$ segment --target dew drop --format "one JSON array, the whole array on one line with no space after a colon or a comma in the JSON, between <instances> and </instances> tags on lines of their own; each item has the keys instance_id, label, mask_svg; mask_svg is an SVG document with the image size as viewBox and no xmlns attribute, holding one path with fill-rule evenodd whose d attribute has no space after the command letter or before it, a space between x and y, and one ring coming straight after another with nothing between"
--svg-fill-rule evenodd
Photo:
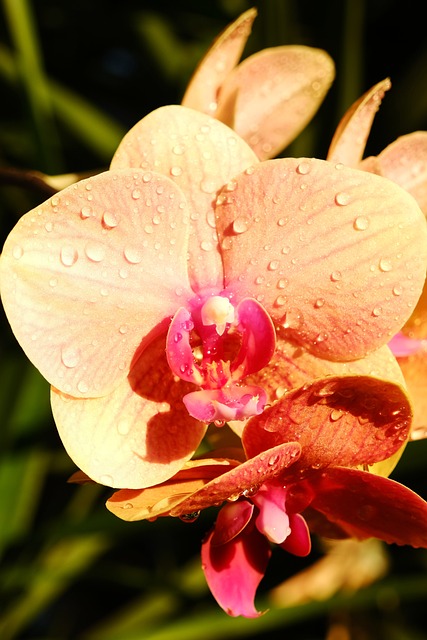
<instances>
[{"instance_id":1,"label":"dew drop","mask_svg":"<svg viewBox=\"0 0 427 640\"><path fill-rule=\"evenodd\" d=\"M124 250L124 256L127 261L132 264L138 264L142 261L143 255L142 250L138 248L134 247L126 247Z\"/></svg>"},{"instance_id":2,"label":"dew drop","mask_svg":"<svg viewBox=\"0 0 427 640\"><path fill-rule=\"evenodd\" d=\"M140 189L134 189L132 192L132 199L137 200L141 197L141 193ZM146 175L145 173L144 177L145 179L145 175Z\"/></svg>"},{"instance_id":3,"label":"dew drop","mask_svg":"<svg viewBox=\"0 0 427 640\"><path fill-rule=\"evenodd\" d=\"M211 194L215 192L217 188L217 187L214 181L206 179L207 180L202 180L200 183L200 188L204 193ZM219 202L217 202L217 204L222 204Z\"/></svg>"},{"instance_id":4,"label":"dew drop","mask_svg":"<svg viewBox=\"0 0 427 640\"><path fill-rule=\"evenodd\" d=\"M203 240L205 241L202 241L200 246L203 251L211 251L214 247L213 243L209 241Z\"/></svg>"},{"instance_id":5,"label":"dew drop","mask_svg":"<svg viewBox=\"0 0 427 640\"><path fill-rule=\"evenodd\" d=\"M126 325L121 325L119 328L119 333L123 335L127 333L128 329L128 326Z\"/></svg>"},{"instance_id":6,"label":"dew drop","mask_svg":"<svg viewBox=\"0 0 427 640\"><path fill-rule=\"evenodd\" d=\"M274 271L278 269L280 264L278 260L274 260L269 263L268 268L270 271Z\"/></svg>"},{"instance_id":7,"label":"dew drop","mask_svg":"<svg viewBox=\"0 0 427 640\"><path fill-rule=\"evenodd\" d=\"M78 382L77 387L78 391L82 393L88 393L86 392L90 389L89 388L86 382L82 380Z\"/></svg>"},{"instance_id":8,"label":"dew drop","mask_svg":"<svg viewBox=\"0 0 427 640\"><path fill-rule=\"evenodd\" d=\"M357 230L361 231L366 230L369 226L369 219L365 216L359 216L357 217L356 217L353 223L353 226L355 230Z\"/></svg>"},{"instance_id":9,"label":"dew drop","mask_svg":"<svg viewBox=\"0 0 427 640\"><path fill-rule=\"evenodd\" d=\"M66 245L61 248L60 255L60 259L63 265L69 267L75 264L78 258L78 253L76 249L70 245Z\"/></svg>"},{"instance_id":10,"label":"dew drop","mask_svg":"<svg viewBox=\"0 0 427 640\"><path fill-rule=\"evenodd\" d=\"M375 307L372 311L372 315L375 317L379 317L380 316L382 311L381 307Z\"/></svg>"},{"instance_id":11,"label":"dew drop","mask_svg":"<svg viewBox=\"0 0 427 640\"><path fill-rule=\"evenodd\" d=\"M343 415L343 411L338 409L332 409L330 413L330 420L334 422L338 421Z\"/></svg>"},{"instance_id":12,"label":"dew drop","mask_svg":"<svg viewBox=\"0 0 427 640\"><path fill-rule=\"evenodd\" d=\"M285 305L287 301L287 298L284 296L279 295L275 300L275 306L276 306L280 307Z\"/></svg>"},{"instance_id":13,"label":"dew drop","mask_svg":"<svg viewBox=\"0 0 427 640\"><path fill-rule=\"evenodd\" d=\"M81 359L81 353L79 349L71 347L63 347L61 351L61 360L64 366L68 368L72 368L76 367L79 363Z\"/></svg>"},{"instance_id":14,"label":"dew drop","mask_svg":"<svg viewBox=\"0 0 427 640\"><path fill-rule=\"evenodd\" d=\"M301 162L297 167L296 171L301 175L307 175L310 171L310 164L307 162Z\"/></svg>"},{"instance_id":15,"label":"dew drop","mask_svg":"<svg viewBox=\"0 0 427 640\"><path fill-rule=\"evenodd\" d=\"M47 232L51 232L53 229L53 223L51 221L47 221L45 225L45 229Z\"/></svg>"},{"instance_id":16,"label":"dew drop","mask_svg":"<svg viewBox=\"0 0 427 640\"><path fill-rule=\"evenodd\" d=\"M280 289L285 289L288 284L288 280L284 278L280 279L279 279L277 283L277 288Z\"/></svg>"},{"instance_id":17,"label":"dew drop","mask_svg":"<svg viewBox=\"0 0 427 640\"><path fill-rule=\"evenodd\" d=\"M187 523L191 523L196 521L200 514L200 511L194 511L194 512L186 514L181 514L179 517L180 520Z\"/></svg>"},{"instance_id":18,"label":"dew drop","mask_svg":"<svg viewBox=\"0 0 427 640\"><path fill-rule=\"evenodd\" d=\"M333 282L337 282L337 281L341 280L342 276L341 272L339 271L333 271L330 276L330 277Z\"/></svg>"},{"instance_id":19,"label":"dew drop","mask_svg":"<svg viewBox=\"0 0 427 640\"><path fill-rule=\"evenodd\" d=\"M103 245L99 243L94 242L90 242L85 246L85 251L87 258L93 262L100 262L104 259L105 255L105 249Z\"/></svg>"},{"instance_id":20,"label":"dew drop","mask_svg":"<svg viewBox=\"0 0 427 640\"><path fill-rule=\"evenodd\" d=\"M12 251L12 254L14 258L18 260L19 259L23 256L24 252L23 248L19 245L15 245Z\"/></svg>"},{"instance_id":21,"label":"dew drop","mask_svg":"<svg viewBox=\"0 0 427 640\"><path fill-rule=\"evenodd\" d=\"M128 435L130 431L130 425L128 421L124 419L121 419L117 424L117 432L121 435Z\"/></svg>"},{"instance_id":22,"label":"dew drop","mask_svg":"<svg viewBox=\"0 0 427 640\"><path fill-rule=\"evenodd\" d=\"M176 144L172 149L172 153L174 153L176 155L183 155L185 151L185 149L182 145Z\"/></svg>"},{"instance_id":23,"label":"dew drop","mask_svg":"<svg viewBox=\"0 0 427 640\"><path fill-rule=\"evenodd\" d=\"M316 308L320 308L324 306L325 300L323 298L319 298L315 301L314 306Z\"/></svg>"},{"instance_id":24,"label":"dew drop","mask_svg":"<svg viewBox=\"0 0 427 640\"><path fill-rule=\"evenodd\" d=\"M83 219L88 219L92 214L92 208L89 206L83 206L80 213L80 217Z\"/></svg>"},{"instance_id":25,"label":"dew drop","mask_svg":"<svg viewBox=\"0 0 427 640\"><path fill-rule=\"evenodd\" d=\"M108 229L112 229L116 227L117 226L119 221L117 217L114 213L107 211L103 214L102 220L103 226Z\"/></svg>"},{"instance_id":26,"label":"dew drop","mask_svg":"<svg viewBox=\"0 0 427 640\"><path fill-rule=\"evenodd\" d=\"M171 175L175 177L177 177L181 175L182 173L182 168L179 166L172 166L170 170Z\"/></svg>"},{"instance_id":27,"label":"dew drop","mask_svg":"<svg viewBox=\"0 0 427 640\"><path fill-rule=\"evenodd\" d=\"M393 291L392 291L395 296L400 296L402 294L403 290L401 286L396 285L393 289Z\"/></svg>"},{"instance_id":28,"label":"dew drop","mask_svg":"<svg viewBox=\"0 0 427 640\"><path fill-rule=\"evenodd\" d=\"M239 217L233 221L232 226L233 231L235 234L239 234L243 233L247 231L249 227L248 221L245 218Z\"/></svg>"},{"instance_id":29,"label":"dew drop","mask_svg":"<svg viewBox=\"0 0 427 640\"><path fill-rule=\"evenodd\" d=\"M345 192L341 192L336 194L335 199L335 203L340 206L344 206L348 204L350 201L350 195Z\"/></svg>"},{"instance_id":30,"label":"dew drop","mask_svg":"<svg viewBox=\"0 0 427 640\"><path fill-rule=\"evenodd\" d=\"M108 486L112 486L114 485L114 481L111 475L105 474L104 474L100 476L99 481L102 484Z\"/></svg>"},{"instance_id":31,"label":"dew drop","mask_svg":"<svg viewBox=\"0 0 427 640\"><path fill-rule=\"evenodd\" d=\"M392 270L392 264L390 260L382 258L379 263L379 267L381 271L386 272L388 272Z\"/></svg>"}]
</instances>

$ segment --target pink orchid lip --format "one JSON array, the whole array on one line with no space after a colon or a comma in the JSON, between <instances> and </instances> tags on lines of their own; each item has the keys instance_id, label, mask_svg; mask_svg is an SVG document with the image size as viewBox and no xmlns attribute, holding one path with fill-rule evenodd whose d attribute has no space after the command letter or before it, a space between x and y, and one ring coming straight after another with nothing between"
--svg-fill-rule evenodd
<instances>
[{"instance_id":1,"label":"pink orchid lip","mask_svg":"<svg viewBox=\"0 0 427 640\"><path fill-rule=\"evenodd\" d=\"M240 385L240 381L248 374L258 371L267 365L274 353L276 341L275 331L272 321L265 310L257 301L247 298L234 306L225 292L218 295L212 294L198 297L196 301L190 302L190 308L180 307L171 321L166 340L166 354L171 371L179 378L196 385L202 389L186 395L183 400L191 416L206 422L212 422L220 426L231 420L242 420L262 412L268 399L265 391L261 387ZM241 336L241 343L236 355L230 354L230 339Z\"/></svg>"},{"instance_id":2,"label":"pink orchid lip","mask_svg":"<svg viewBox=\"0 0 427 640\"><path fill-rule=\"evenodd\" d=\"M395 357L400 358L408 357L417 353L426 347L426 339L420 339L412 338L403 334L404 333L398 332L392 339L388 344Z\"/></svg>"}]
</instances>

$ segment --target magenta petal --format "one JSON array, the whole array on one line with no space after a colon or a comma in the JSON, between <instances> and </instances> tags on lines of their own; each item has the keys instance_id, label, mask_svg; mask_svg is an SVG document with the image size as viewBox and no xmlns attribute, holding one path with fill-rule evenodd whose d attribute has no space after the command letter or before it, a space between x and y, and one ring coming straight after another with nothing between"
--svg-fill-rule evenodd
<instances>
[{"instance_id":1,"label":"magenta petal","mask_svg":"<svg viewBox=\"0 0 427 640\"><path fill-rule=\"evenodd\" d=\"M209 587L213 596L228 615L252 618L257 617L262 614L255 609L254 602L256 591L264 575L271 553L268 541L255 528L249 533L245 532L241 535L227 543L216 547L211 543L215 532L211 532L202 545L202 567Z\"/></svg>"},{"instance_id":2,"label":"magenta petal","mask_svg":"<svg viewBox=\"0 0 427 640\"><path fill-rule=\"evenodd\" d=\"M290 533L289 518L286 512L285 507L286 490L282 486L271 483L267 483L260 488L260 490L251 498L259 510L256 520L256 525L259 531L268 538L270 542L279 544L285 541L285 540Z\"/></svg>"},{"instance_id":3,"label":"magenta petal","mask_svg":"<svg viewBox=\"0 0 427 640\"><path fill-rule=\"evenodd\" d=\"M389 543L427 548L427 503L419 496L404 486L394 481L366 472L348 468L336 467L328 470L317 476L313 484L316 495L310 506L323 514L332 522L338 525L350 535L359 538L375 537Z\"/></svg>"},{"instance_id":4,"label":"magenta petal","mask_svg":"<svg viewBox=\"0 0 427 640\"><path fill-rule=\"evenodd\" d=\"M240 500L234 503L227 503L220 511L215 526L214 534L211 542L213 546L226 544L238 535L244 529L251 519L255 506L246 500Z\"/></svg>"},{"instance_id":5,"label":"magenta petal","mask_svg":"<svg viewBox=\"0 0 427 640\"><path fill-rule=\"evenodd\" d=\"M423 348L425 344L425 340L422 340L409 337L400 332L399 332L389 341L388 345L395 357L399 358L402 357L406 357L414 354L418 352Z\"/></svg>"},{"instance_id":6,"label":"magenta petal","mask_svg":"<svg viewBox=\"0 0 427 640\"><path fill-rule=\"evenodd\" d=\"M255 299L244 299L237 307L238 328L242 335L242 344L238 355L232 366L233 379L240 379L251 373L258 371L265 367L269 362L275 351L276 336L274 326L270 317L263 307Z\"/></svg>"},{"instance_id":7,"label":"magenta petal","mask_svg":"<svg viewBox=\"0 0 427 640\"><path fill-rule=\"evenodd\" d=\"M170 325L167 336L166 343L166 353L169 366L173 373L183 380L191 382L200 386L203 382L203 376L199 369L195 363L190 341L190 332L194 325L193 324L190 312L185 308L181 306L176 313Z\"/></svg>"},{"instance_id":8,"label":"magenta petal","mask_svg":"<svg viewBox=\"0 0 427 640\"><path fill-rule=\"evenodd\" d=\"M195 391L184 396L183 401L190 415L203 422L227 422L233 420L243 420L252 416L261 414L267 401L266 393L260 388L255 386L233 386L220 389Z\"/></svg>"},{"instance_id":9,"label":"magenta petal","mask_svg":"<svg viewBox=\"0 0 427 640\"><path fill-rule=\"evenodd\" d=\"M299 513L289 514L289 522L291 533L281 545L282 548L288 552L300 557L305 557L311 552L311 540L308 526L304 518Z\"/></svg>"}]
</instances>

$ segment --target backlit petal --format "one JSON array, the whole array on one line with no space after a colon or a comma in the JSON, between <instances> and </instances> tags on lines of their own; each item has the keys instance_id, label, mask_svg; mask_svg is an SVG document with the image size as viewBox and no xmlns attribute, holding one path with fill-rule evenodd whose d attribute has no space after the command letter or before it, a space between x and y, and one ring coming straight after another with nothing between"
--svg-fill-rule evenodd
<instances>
[{"instance_id":1,"label":"backlit petal","mask_svg":"<svg viewBox=\"0 0 427 640\"><path fill-rule=\"evenodd\" d=\"M404 486L394 481L361 471L342 468L330 468L315 480L316 495L311 506L326 515L328 519L342 527L348 534L358 538L376 537L386 542L427 548L427 503L419 496Z\"/></svg>"},{"instance_id":2,"label":"backlit petal","mask_svg":"<svg viewBox=\"0 0 427 640\"><path fill-rule=\"evenodd\" d=\"M260 415L249 420L243 433L243 442L248 458L285 441L298 441L302 447L301 459L290 470L290 474L299 469L314 469L332 465L354 466L373 463L389 457L403 445L409 434L411 411L409 401L403 389L397 385L365 376L346 376L342 377L328 377L285 394L276 404L268 408Z\"/></svg>"},{"instance_id":3,"label":"backlit petal","mask_svg":"<svg viewBox=\"0 0 427 640\"><path fill-rule=\"evenodd\" d=\"M225 544L217 546L212 544L213 533L209 534L202 545L202 567L210 590L220 606L231 616L243 616L249 618L257 617L262 614L257 611L254 605L254 600L257 588L263 577L271 554L268 541L254 528L249 534L246 530L238 537Z\"/></svg>"},{"instance_id":4,"label":"backlit petal","mask_svg":"<svg viewBox=\"0 0 427 640\"><path fill-rule=\"evenodd\" d=\"M275 156L295 138L311 119L323 100L334 78L334 63L325 51L303 46L282 46L263 50L246 59L229 74L220 90L216 117L234 129L252 148L261 160L267 159Z\"/></svg>"},{"instance_id":5,"label":"backlit petal","mask_svg":"<svg viewBox=\"0 0 427 640\"><path fill-rule=\"evenodd\" d=\"M162 173L177 183L184 191L190 210L189 272L193 286L196 291L206 286L223 288L223 271L218 246L215 222L214 207L218 191L235 175L257 161L255 154L234 132L220 122L197 111L180 106L173 105L159 108L148 115L133 127L122 140L111 164L111 168L140 167Z\"/></svg>"},{"instance_id":6,"label":"backlit petal","mask_svg":"<svg viewBox=\"0 0 427 640\"><path fill-rule=\"evenodd\" d=\"M419 131L401 137L384 149L377 158L382 175L394 181L410 193L417 201L424 214L427 215L427 131Z\"/></svg>"},{"instance_id":7,"label":"backlit petal","mask_svg":"<svg viewBox=\"0 0 427 640\"><path fill-rule=\"evenodd\" d=\"M337 163L342 163L348 166L357 167L363 156L367 139L369 135L374 118L384 96L386 91L391 88L391 81L387 78L374 86L355 102L345 114L338 126L334 135L328 152L327 159L332 162Z\"/></svg>"},{"instance_id":8,"label":"backlit petal","mask_svg":"<svg viewBox=\"0 0 427 640\"><path fill-rule=\"evenodd\" d=\"M205 432L206 427L189 416L181 399L189 385L175 380L167 364L164 351L164 336L149 345L132 369L128 377L109 395L101 398L75 399L52 390L52 409L61 439L68 453L78 467L95 481L112 487L131 488L142 488L162 482L175 474L193 454Z\"/></svg>"},{"instance_id":9,"label":"backlit petal","mask_svg":"<svg viewBox=\"0 0 427 640\"><path fill-rule=\"evenodd\" d=\"M152 332L159 332L161 325L190 295L186 264L188 233L188 215L182 193L168 178L137 170L107 172L72 185L22 217L6 241L1 259L1 292L6 313L18 340L29 358L52 384L63 392L75 396L99 396L114 388L128 374L131 362L142 340Z\"/></svg>"},{"instance_id":10,"label":"backlit petal","mask_svg":"<svg viewBox=\"0 0 427 640\"><path fill-rule=\"evenodd\" d=\"M212 538L212 545L222 545L229 542L243 531L251 519L255 506L246 500L240 500L234 503L226 503L221 509L216 520L214 534Z\"/></svg>"},{"instance_id":11,"label":"backlit petal","mask_svg":"<svg viewBox=\"0 0 427 640\"><path fill-rule=\"evenodd\" d=\"M275 322L283 326L290 341L303 346L319 356L334 360L351 360L362 356L388 341L408 318L422 290L427 258L427 229L424 217L413 198L390 181L365 172L335 166L325 161L288 158L263 162L235 178L235 191L217 207L217 224L220 235L227 289L241 297L253 297L262 303Z\"/></svg>"},{"instance_id":12,"label":"backlit petal","mask_svg":"<svg viewBox=\"0 0 427 640\"><path fill-rule=\"evenodd\" d=\"M211 116L215 116L218 95L221 85L232 69L238 64L247 40L251 32L251 28L257 14L256 9L252 8L242 14L219 35L202 59L190 81L182 101L182 105L201 111Z\"/></svg>"}]
</instances>

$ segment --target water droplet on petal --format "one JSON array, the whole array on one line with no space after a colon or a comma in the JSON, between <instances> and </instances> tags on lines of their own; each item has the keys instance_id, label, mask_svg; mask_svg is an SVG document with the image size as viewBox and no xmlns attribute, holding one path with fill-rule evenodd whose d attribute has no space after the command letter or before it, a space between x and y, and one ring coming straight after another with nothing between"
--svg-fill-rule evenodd
<instances>
[{"instance_id":1,"label":"water droplet on petal","mask_svg":"<svg viewBox=\"0 0 427 640\"><path fill-rule=\"evenodd\" d=\"M318 298L315 302L314 304L315 308L320 308L324 306L325 300L322 298Z\"/></svg>"},{"instance_id":2,"label":"water droplet on petal","mask_svg":"<svg viewBox=\"0 0 427 640\"><path fill-rule=\"evenodd\" d=\"M108 486L112 486L114 485L114 481L111 475L105 474L104 474L99 478L99 482L104 485Z\"/></svg>"},{"instance_id":3,"label":"water droplet on petal","mask_svg":"<svg viewBox=\"0 0 427 640\"><path fill-rule=\"evenodd\" d=\"M330 420L334 422L339 420L343 415L343 411L338 409L332 409L330 413Z\"/></svg>"},{"instance_id":4,"label":"water droplet on petal","mask_svg":"<svg viewBox=\"0 0 427 640\"><path fill-rule=\"evenodd\" d=\"M402 294L403 290L401 286L396 285L393 289L393 294L396 296L398 296Z\"/></svg>"},{"instance_id":5,"label":"water droplet on petal","mask_svg":"<svg viewBox=\"0 0 427 640\"><path fill-rule=\"evenodd\" d=\"M104 259L105 255L105 249L103 245L99 243L94 242L90 242L85 246L85 251L87 258L93 262L100 262Z\"/></svg>"},{"instance_id":6,"label":"water droplet on petal","mask_svg":"<svg viewBox=\"0 0 427 640\"><path fill-rule=\"evenodd\" d=\"M114 213L106 211L103 215L102 219L103 225L105 228L110 229L115 228L118 224L119 221L117 217Z\"/></svg>"},{"instance_id":7,"label":"water droplet on petal","mask_svg":"<svg viewBox=\"0 0 427 640\"><path fill-rule=\"evenodd\" d=\"M246 218L239 217L233 221L232 226L233 232L237 234L243 233L247 231L249 227L248 220L244 219Z\"/></svg>"},{"instance_id":8,"label":"water droplet on petal","mask_svg":"<svg viewBox=\"0 0 427 640\"><path fill-rule=\"evenodd\" d=\"M117 430L120 435L127 435L130 431L130 426L129 422L125 419L121 419L117 424Z\"/></svg>"},{"instance_id":9,"label":"water droplet on petal","mask_svg":"<svg viewBox=\"0 0 427 640\"><path fill-rule=\"evenodd\" d=\"M268 268L270 271L274 271L278 269L280 264L278 260L274 260L269 263Z\"/></svg>"},{"instance_id":10,"label":"water droplet on petal","mask_svg":"<svg viewBox=\"0 0 427 640\"><path fill-rule=\"evenodd\" d=\"M82 393L87 393L87 392L89 388L86 382L82 380L78 382L77 387L78 391Z\"/></svg>"},{"instance_id":11,"label":"water droplet on petal","mask_svg":"<svg viewBox=\"0 0 427 640\"><path fill-rule=\"evenodd\" d=\"M63 347L61 351L61 359L64 366L68 368L72 368L76 367L79 363L81 358L81 353L79 349L71 347Z\"/></svg>"},{"instance_id":12,"label":"water droplet on petal","mask_svg":"<svg viewBox=\"0 0 427 640\"><path fill-rule=\"evenodd\" d=\"M18 260L19 259L23 256L24 252L23 248L19 245L15 245L15 246L12 251L12 254L14 258Z\"/></svg>"},{"instance_id":13,"label":"water droplet on petal","mask_svg":"<svg viewBox=\"0 0 427 640\"><path fill-rule=\"evenodd\" d=\"M372 311L372 315L376 317L378 317L380 316L382 311L381 307L375 307Z\"/></svg>"},{"instance_id":14,"label":"water droplet on petal","mask_svg":"<svg viewBox=\"0 0 427 640\"><path fill-rule=\"evenodd\" d=\"M83 219L88 219L92 214L92 208L89 206L83 206L80 213L80 217Z\"/></svg>"},{"instance_id":15,"label":"water droplet on petal","mask_svg":"<svg viewBox=\"0 0 427 640\"><path fill-rule=\"evenodd\" d=\"M124 256L127 261L132 264L138 264L142 261L143 255L142 250L138 248L134 247L126 247L124 250Z\"/></svg>"},{"instance_id":16,"label":"water droplet on petal","mask_svg":"<svg viewBox=\"0 0 427 640\"><path fill-rule=\"evenodd\" d=\"M140 189L134 189L132 192L132 199L137 200L141 197L141 193ZM145 174L143 179L144 179L147 174Z\"/></svg>"},{"instance_id":17,"label":"water droplet on petal","mask_svg":"<svg viewBox=\"0 0 427 640\"><path fill-rule=\"evenodd\" d=\"M76 249L70 245L66 245L61 248L60 255L60 259L63 265L69 267L75 264L78 258L78 253Z\"/></svg>"},{"instance_id":18,"label":"water droplet on petal","mask_svg":"<svg viewBox=\"0 0 427 640\"><path fill-rule=\"evenodd\" d=\"M200 246L203 251L210 251L214 248L214 244L212 242L204 240L205 241L202 241Z\"/></svg>"},{"instance_id":19,"label":"water droplet on petal","mask_svg":"<svg viewBox=\"0 0 427 640\"><path fill-rule=\"evenodd\" d=\"M336 194L335 199L335 203L340 206L344 206L348 204L350 201L350 195L345 192L341 192Z\"/></svg>"},{"instance_id":20,"label":"water droplet on petal","mask_svg":"<svg viewBox=\"0 0 427 640\"><path fill-rule=\"evenodd\" d=\"M384 272L388 272L392 270L392 264L390 260L384 258L380 260L379 265L380 270Z\"/></svg>"},{"instance_id":21,"label":"water droplet on petal","mask_svg":"<svg viewBox=\"0 0 427 640\"><path fill-rule=\"evenodd\" d=\"M182 168L179 166L172 166L170 170L171 175L175 177L177 177L181 175L182 173Z\"/></svg>"},{"instance_id":22,"label":"water droplet on petal","mask_svg":"<svg viewBox=\"0 0 427 640\"><path fill-rule=\"evenodd\" d=\"M341 280L342 276L341 272L339 271L335 271L331 273L330 277L333 282L337 282L337 281Z\"/></svg>"},{"instance_id":23,"label":"water droplet on petal","mask_svg":"<svg viewBox=\"0 0 427 640\"><path fill-rule=\"evenodd\" d=\"M366 230L369 226L369 219L365 216L359 216L357 217L356 217L353 223L353 226L355 230L360 230L358 231Z\"/></svg>"},{"instance_id":24,"label":"water droplet on petal","mask_svg":"<svg viewBox=\"0 0 427 640\"><path fill-rule=\"evenodd\" d=\"M296 170L297 172L298 173L302 175L307 175L310 171L310 166L309 162L305 162L302 162L298 165Z\"/></svg>"}]
</instances>

